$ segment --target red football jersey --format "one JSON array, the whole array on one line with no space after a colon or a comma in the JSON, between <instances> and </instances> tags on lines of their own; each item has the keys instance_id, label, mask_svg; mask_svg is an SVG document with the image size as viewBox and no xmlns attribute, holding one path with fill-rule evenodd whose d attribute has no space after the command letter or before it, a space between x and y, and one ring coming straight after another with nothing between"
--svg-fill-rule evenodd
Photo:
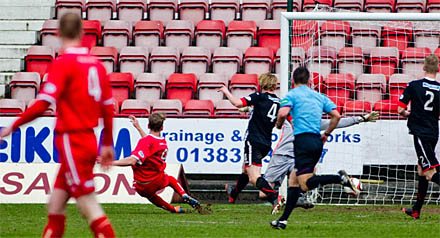
<instances>
[{"instance_id":1,"label":"red football jersey","mask_svg":"<svg viewBox=\"0 0 440 238\"><path fill-rule=\"evenodd\" d=\"M90 55L87 48L72 47L66 49L63 55L57 58L52 64L48 75L48 79L37 98L56 104L57 114L57 119L55 129L58 132L62 132L79 131L93 128L98 125L98 120L101 116L102 111L101 106L112 105L113 101L106 71L102 63L95 56Z\"/></svg>"},{"instance_id":2,"label":"red football jersey","mask_svg":"<svg viewBox=\"0 0 440 238\"><path fill-rule=\"evenodd\" d=\"M134 175L134 180L142 182L147 182L155 179L159 175L165 171L166 165L165 161L168 149L166 141L164 138L158 137L150 134L145 137L140 139L135 149L132 153L132 156L138 160L136 164L132 167Z\"/></svg>"}]
</instances>

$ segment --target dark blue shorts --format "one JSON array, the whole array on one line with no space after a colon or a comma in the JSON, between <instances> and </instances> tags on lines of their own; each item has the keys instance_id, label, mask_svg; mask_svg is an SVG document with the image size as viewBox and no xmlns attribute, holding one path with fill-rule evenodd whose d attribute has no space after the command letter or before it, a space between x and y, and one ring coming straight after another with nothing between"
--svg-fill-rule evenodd
<instances>
[{"instance_id":1,"label":"dark blue shorts","mask_svg":"<svg viewBox=\"0 0 440 238\"><path fill-rule=\"evenodd\" d=\"M323 144L321 140L320 135L311 133L302 133L304 134L295 135L294 146L295 163L296 175L298 176L304 174L313 173L314 169L320 158L323 150Z\"/></svg>"}]
</instances>

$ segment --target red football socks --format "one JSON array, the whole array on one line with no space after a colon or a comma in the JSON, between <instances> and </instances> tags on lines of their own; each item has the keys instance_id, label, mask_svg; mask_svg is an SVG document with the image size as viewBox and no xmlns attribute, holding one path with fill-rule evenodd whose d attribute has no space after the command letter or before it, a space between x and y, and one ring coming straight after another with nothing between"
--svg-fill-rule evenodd
<instances>
[{"instance_id":1,"label":"red football socks","mask_svg":"<svg viewBox=\"0 0 440 238\"><path fill-rule=\"evenodd\" d=\"M182 187L179 183L174 177L170 176L167 175L168 181L169 181L169 185L181 196L185 195L186 193Z\"/></svg>"},{"instance_id":2,"label":"red football socks","mask_svg":"<svg viewBox=\"0 0 440 238\"><path fill-rule=\"evenodd\" d=\"M115 235L114 231L110 222L105 215L93 221L90 225L90 227L93 233L95 238L113 238L116 236Z\"/></svg>"},{"instance_id":3,"label":"red football socks","mask_svg":"<svg viewBox=\"0 0 440 238\"><path fill-rule=\"evenodd\" d=\"M171 211L175 210L173 206L166 202L160 197L158 195L154 194L153 196L148 197L149 201L151 202L158 207L163 208L169 211Z\"/></svg>"},{"instance_id":4,"label":"red football socks","mask_svg":"<svg viewBox=\"0 0 440 238\"><path fill-rule=\"evenodd\" d=\"M64 232L65 226L65 222L66 218L65 215L61 214L49 214L48 217L48 222L44 230L42 237L45 238L49 238L62 237Z\"/></svg>"}]
</instances>

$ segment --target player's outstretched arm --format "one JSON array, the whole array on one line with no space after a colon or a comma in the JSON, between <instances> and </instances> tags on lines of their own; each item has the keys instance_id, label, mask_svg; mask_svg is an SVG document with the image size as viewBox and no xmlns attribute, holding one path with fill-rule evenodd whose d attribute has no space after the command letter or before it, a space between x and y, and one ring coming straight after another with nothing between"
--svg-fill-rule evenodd
<instances>
[{"instance_id":1,"label":"player's outstretched arm","mask_svg":"<svg viewBox=\"0 0 440 238\"><path fill-rule=\"evenodd\" d=\"M137 160L137 159L132 156L130 156L120 160L114 161L111 163L115 166L132 166L136 164Z\"/></svg>"},{"instance_id":2,"label":"player's outstretched arm","mask_svg":"<svg viewBox=\"0 0 440 238\"><path fill-rule=\"evenodd\" d=\"M5 137L12 133L13 131L17 129L22 125L27 123L35 119L44 113L50 105L51 104L47 101L43 100L37 100L34 104L27 109L13 124L0 130L0 141Z\"/></svg>"},{"instance_id":3,"label":"player's outstretched arm","mask_svg":"<svg viewBox=\"0 0 440 238\"><path fill-rule=\"evenodd\" d=\"M131 115L129 117L133 126L136 128L142 138L146 136L147 136L147 135L144 130L140 127L139 123L135 116Z\"/></svg>"},{"instance_id":4,"label":"player's outstretched arm","mask_svg":"<svg viewBox=\"0 0 440 238\"><path fill-rule=\"evenodd\" d=\"M359 121L362 122L375 122L377 121L379 116L379 112L375 111L373 111L365 115L359 117Z\"/></svg>"},{"instance_id":5,"label":"player's outstretched arm","mask_svg":"<svg viewBox=\"0 0 440 238\"><path fill-rule=\"evenodd\" d=\"M243 107L243 103L240 98L234 97L231 93L226 86L223 86L217 91L222 92L223 92L227 98L231 103L233 105L238 108L239 108Z\"/></svg>"},{"instance_id":6,"label":"player's outstretched arm","mask_svg":"<svg viewBox=\"0 0 440 238\"><path fill-rule=\"evenodd\" d=\"M407 108L400 107L399 105L398 109L398 113L402 116L405 117L407 117L411 114L405 109Z\"/></svg>"},{"instance_id":7,"label":"player's outstretched arm","mask_svg":"<svg viewBox=\"0 0 440 238\"><path fill-rule=\"evenodd\" d=\"M344 128L352 126L358 124L362 122L375 122L378 118L379 113L375 111L372 111L372 112L362 116L356 117L341 118L336 128ZM325 130L329 126L330 122L330 120L322 120L321 125L321 130Z\"/></svg>"}]
</instances>

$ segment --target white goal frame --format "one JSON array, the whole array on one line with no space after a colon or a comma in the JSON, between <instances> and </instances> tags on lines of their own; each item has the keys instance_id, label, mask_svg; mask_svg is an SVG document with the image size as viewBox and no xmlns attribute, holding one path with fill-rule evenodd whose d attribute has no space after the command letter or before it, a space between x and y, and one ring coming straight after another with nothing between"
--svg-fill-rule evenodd
<instances>
[{"instance_id":1,"label":"white goal frame","mask_svg":"<svg viewBox=\"0 0 440 238\"><path fill-rule=\"evenodd\" d=\"M281 52L280 59L280 93L282 98L288 91L289 69L289 61L288 56L290 51L289 36L289 20L330 20L353 21L440 21L440 13L377 13L355 12L281 12L281 28L280 51Z\"/></svg>"}]
</instances>

